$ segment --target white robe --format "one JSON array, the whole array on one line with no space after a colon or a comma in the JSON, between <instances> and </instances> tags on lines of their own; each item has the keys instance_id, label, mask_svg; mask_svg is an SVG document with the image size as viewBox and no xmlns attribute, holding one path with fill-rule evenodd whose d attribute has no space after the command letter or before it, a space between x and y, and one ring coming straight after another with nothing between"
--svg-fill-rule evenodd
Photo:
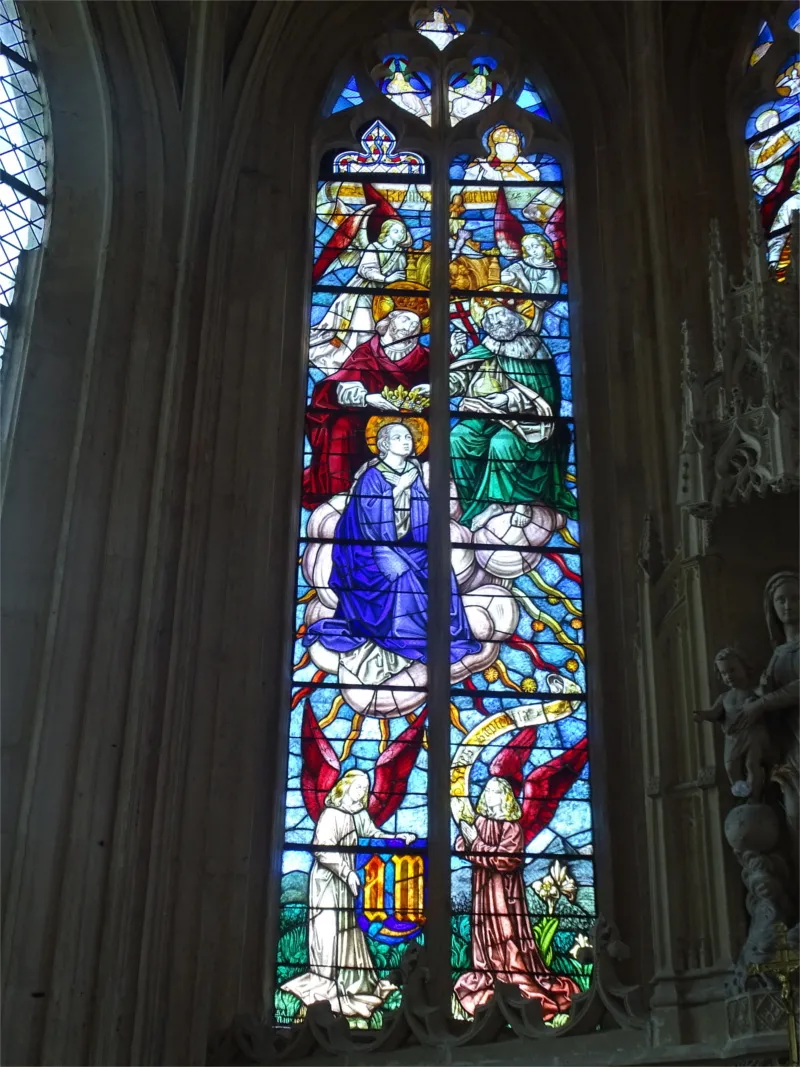
<instances>
[{"instance_id":1,"label":"white robe","mask_svg":"<svg viewBox=\"0 0 800 1067\"><path fill-rule=\"evenodd\" d=\"M470 162L465 171L464 181L479 181L488 180L494 182L514 182L530 180L535 182L540 176L540 171L536 165L523 158L519 157L513 165L509 164L499 167L494 167L488 160L480 159L475 159Z\"/></svg>"},{"instance_id":2,"label":"white robe","mask_svg":"<svg viewBox=\"0 0 800 1067\"><path fill-rule=\"evenodd\" d=\"M315 855L309 882L309 971L282 985L282 989L295 995L307 1005L319 1001L328 1001L333 1011L346 1016L368 1019L397 986L377 976L365 937L356 920L353 895L347 885L347 877L354 868L355 853L319 850ZM364 810L353 813L333 807L324 807L317 824L314 845L356 848L359 837L384 837Z\"/></svg>"},{"instance_id":3,"label":"white robe","mask_svg":"<svg viewBox=\"0 0 800 1067\"><path fill-rule=\"evenodd\" d=\"M523 259L515 262L501 272L501 283L515 286L523 292L557 294L560 288L560 276L556 267L540 267ZM541 328L544 304L534 301L536 305L536 312L530 329L534 332L538 332Z\"/></svg>"},{"instance_id":4,"label":"white robe","mask_svg":"<svg viewBox=\"0 0 800 1067\"><path fill-rule=\"evenodd\" d=\"M372 312L373 294L345 292L336 297L320 322L311 328L309 359L312 365L328 374L337 371L354 349L374 336L375 324ZM354 278L348 283L351 287L375 289L406 278L407 256L403 248L386 249L379 242L372 242L363 252Z\"/></svg>"}]
</instances>

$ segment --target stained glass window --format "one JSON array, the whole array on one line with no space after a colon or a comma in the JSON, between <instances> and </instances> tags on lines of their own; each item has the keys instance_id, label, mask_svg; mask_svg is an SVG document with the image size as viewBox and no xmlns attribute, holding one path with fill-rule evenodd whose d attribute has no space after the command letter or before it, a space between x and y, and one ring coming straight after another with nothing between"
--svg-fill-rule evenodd
<instances>
[{"instance_id":1,"label":"stained glass window","mask_svg":"<svg viewBox=\"0 0 800 1067\"><path fill-rule=\"evenodd\" d=\"M530 79L526 79L522 91L517 98L517 105L522 108L535 114L550 122L550 116L546 108L542 102L540 95L534 86Z\"/></svg>"},{"instance_id":2,"label":"stained glass window","mask_svg":"<svg viewBox=\"0 0 800 1067\"><path fill-rule=\"evenodd\" d=\"M496 980L515 983L523 996L538 1001L549 1025L563 1024L573 997L590 983L591 965L582 961L595 914L587 729L585 642L574 425L565 191L561 164L555 153L526 151L525 101L478 139L468 120L488 103L459 119L458 154L447 150L453 65L419 83L445 104L409 150L388 118L366 120L356 145L338 145L322 158L316 195L294 643L274 1010L279 1026L301 1020L311 1004L324 1000L353 1026L377 1028L400 1002L396 971L406 947L449 930L452 1015L467 1020L492 997ZM398 120L411 107L386 88L398 72L415 91L413 56L384 56L374 92L396 104ZM467 29L438 7L418 28L441 49ZM471 61L489 86L497 64L483 35ZM510 84L513 100L536 91L525 79ZM449 784L446 800L435 783Z\"/></svg>"},{"instance_id":3,"label":"stained glass window","mask_svg":"<svg viewBox=\"0 0 800 1067\"><path fill-rule=\"evenodd\" d=\"M408 66L408 58L401 55L389 55L384 58L385 74L380 80L381 91L394 103L429 125L431 124L431 86L429 77L423 72L410 70Z\"/></svg>"},{"instance_id":4,"label":"stained glass window","mask_svg":"<svg viewBox=\"0 0 800 1067\"><path fill-rule=\"evenodd\" d=\"M459 37L464 33L465 27L463 22L452 14L447 7L440 6L433 9L429 17L421 19L416 22L416 28L420 34L430 41L440 50L445 49L451 42Z\"/></svg>"},{"instance_id":5,"label":"stained glass window","mask_svg":"<svg viewBox=\"0 0 800 1067\"><path fill-rule=\"evenodd\" d=\"M798 181L798 158L800 154L800 56L794 53L782 65L774 82L775 98L757 107L746 123L745 132L752 188L756 199L767 243L767 256L770 267L779 281L785 280L791 256L791 216L800 209L800 185Z\"/></svg>"},{"instance_id":6,"label":"stained glass window","mask_svg":"<svg viewBox=\"0 0 800 1067\"><path fill-rule=\"evenodd\" d=\"M471 1017L492 995L495 978L516 983L524 995L540 1000L546 1020L561 1021L575 992L588 984L588 974L574 956L593 921L594 901L585 699L584 626L574 445L564 191L561 167L552 155L523 155L521 131L502 124L487 133L484 155L455 157L450 169L451 292L450 437L452 562L473 635L480 640L480 651L463 659L451 673L452 937L455 1017Z\"/></svg>"},{"instance_id":7,"label":"stained glass window","mask_svg":"<svg viewBox=\"0 0 800 1067\"><path fill-rule=\"evenodd\" d=\"M14 0L0 0L0 367L5 349L9 322L12 316L20 254L38 246L42 239L45 211L45 118L44 103L36 68Z\"/></svg>"},{"instance_id":8,"label":"stained glass window","mask_svg":"<svg viewBox=\"0 0 800 1067\"><path fill-rule=\"evenodd\" d=\"M772 45L773 41L773 36L771 31L767 22L763 21L760 28L750 56L749 65L753 66L760 61Z\"/></svg>"},{"instance_id":9,"label":"stained glass window","mask_svg":"<svg viewBox=\"0 0 800 1067\"><path fill-rule=\"evenodd\" d=\"M344 86L339 96L333 106L331 113L336 113L361 104L363 100L358 89L355 77L351 76Z\"/></svg>"},{"instance_id":10,"label":"stained glass window","mask_svg":"<svg viewBox=\"0 0 800 1067\"><path fill-rule=\"evenodd\" d=\"M502 85L493 78L492 73L498 64L491 57L483 56L473 60L470 70L450 77L448 99L450 120L453 125L468 117L485 109L502 95Z\"/></svg>"}]
</instances>

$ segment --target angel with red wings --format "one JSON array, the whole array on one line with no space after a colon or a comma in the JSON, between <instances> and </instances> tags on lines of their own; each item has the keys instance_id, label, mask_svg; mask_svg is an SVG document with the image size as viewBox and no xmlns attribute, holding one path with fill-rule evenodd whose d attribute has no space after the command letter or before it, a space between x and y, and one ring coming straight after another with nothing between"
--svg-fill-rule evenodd
<instances>
[{"instance_id":1,"label":"angel with red wings","mask_svg":"<svg viewBox=\"0 0 800 1067\"><path fill-rule=\"evenodd\" d=\"M406 224L392 205L372 186L364 184L365 205L346 215L332 235L314 264L312 281L324 284L324 277L333 269L355 267L355 274L346 282L350 289L378 289L406 278L407 266L406 250L412 242ZM372 296L367 293L343 292L336 297L320 322L312 326L309 357L311 364L327 373L336 371L355 348L367 341L374 335L375 324L372 312Z\"/></svg>"},{"instance_id":2,"label":"angel with red wings","mask_svg":"<svg viewBox=\"0 0 800 1067\"><path fill-rule=\"evenodd\" d=\"M570 1000L579 988L570 978L550 972L544 964L532 932L522 872L526 846L551 820L559 803L581 773L588 756L585 739L523 778L523 770L536 738L536 727L529 727L520 732L514 744L505 747L490 765L490 774L477 803L477 815L470 821L462 820L455 847L472 865L472 969L459 977L454 990L462 1009L471 1016L493 996L495 980L516 985L524 997L540 1001L544 1021L568 1012Z\"/></svg>"},{"instance_id":3,"label":"angel with red wings","mask_svg":"<svg viewBox=\"0 0 800 1067\"><path fill-rule=\"evenodd\" d=\"M314 860L309 878L308 919L309 970L281 986L307 1004L328 1000L334 1013L368 1019L396 987L377 975L364 933L359 927L355 913L355 900L361 888L355 867L358 839L387 837L380 827L397 811L404 797L408 778L421 746L424 724L422 715L401 734L378 759L375 768L375 788L371 793L369 776L364 770L350 769L341 776L338 758L321 730L307 700L304 711L301 742L302 757L301 789L308 813L316 823L314 838ZM392 834L410 844L415 840L415 834Z\"/></svg>"}]
</instances>

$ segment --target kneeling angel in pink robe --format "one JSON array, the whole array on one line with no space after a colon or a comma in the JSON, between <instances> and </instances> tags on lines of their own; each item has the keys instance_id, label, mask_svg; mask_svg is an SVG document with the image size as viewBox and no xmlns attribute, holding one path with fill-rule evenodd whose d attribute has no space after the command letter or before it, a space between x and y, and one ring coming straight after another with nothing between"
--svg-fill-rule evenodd
<instances>
[{"instance_id":1,"label":"kneeling angel in pink robe","mask_svg":"<svg viewBox=\"0 0 800 1067\"><path fill-rule=\"evenodd\" d=\"M570 978L547 971L533 937L522 874L525 847L520 808L507 779L493 776L487 783L477 805L478 814L473 825L461 822L462 834L456 840L456 850L463 853L472 865L472 946L473 970L462 975L455 984L455 993L464 1011L472 1015L493 996L495 980L516 985L524 997L541 1001L543 1020L568 1012L570 1001L579 988Z\"/></svg>"}]
</instances>

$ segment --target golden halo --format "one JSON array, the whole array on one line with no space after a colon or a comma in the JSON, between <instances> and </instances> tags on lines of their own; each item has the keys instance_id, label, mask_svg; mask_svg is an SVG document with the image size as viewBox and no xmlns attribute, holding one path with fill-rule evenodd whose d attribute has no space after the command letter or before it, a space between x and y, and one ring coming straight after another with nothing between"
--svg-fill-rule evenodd
<instances>
[{"instance_id":1,"label":"golden halo","mask_svg":"<svg viewBox=\"0 0 800 1067\"><path fill-rule=\"evenodd\" d=\"M387 288L393 291L392 295L386 292L373 297L372 306L373 318L376 323L382 320L393 310L402 310L414 312L421 318L421 334L428 333L430 328L429 316L430 312L430 301L426 287L417 282L402 280L388 284ZM422 292L427 295L411 295Z\"/></svg>"},{"instance_id":2,"label":"golden halo","mask_svg":"<svg viewBox=\"0 0 800 1067\"><path fill-rule=\"evenodd\" d=\"M494 148L496 144L501 142L514 143L521 147L522 138L519 131L507 125L499 125L491 130L487 138L487 142L490 148Z\"/></svg>"},{"instance_id":3,"label":"golden halo","mask_svg":"<svg viewBox=\"0 0 800 1067\"><path fill-rule=\"evenodd\" d=\"M390 414L372 416L368 421L365 433L366 444L374 454L378 454L377 443L377 435L381 428L386 425L396 423L404 425L410 431L414 444L414 450L416 455L423 453L428 446L429 432L428 425L425 419L414 416L406 416Z\"/></svg>"},{"instance_id":4,"label":"golden halo","mask_svg":"<svg viewBox=\"0 0 800 1067\"><path fill-rule=\"evenodd\" d=\"M515 296L503 298L499 295L487 296L476 295L472 299L470 305L470 312L472 319L476 325L480 326L486 311L491 307L501 305L507 306L525 319L529 327L534 318L536 307L531 299L519 299ZM522 295L520 290L516 287L503 284L492 284L481 288L480 292L490 294L515 294Z\"/></svg>"}]
</instances>

